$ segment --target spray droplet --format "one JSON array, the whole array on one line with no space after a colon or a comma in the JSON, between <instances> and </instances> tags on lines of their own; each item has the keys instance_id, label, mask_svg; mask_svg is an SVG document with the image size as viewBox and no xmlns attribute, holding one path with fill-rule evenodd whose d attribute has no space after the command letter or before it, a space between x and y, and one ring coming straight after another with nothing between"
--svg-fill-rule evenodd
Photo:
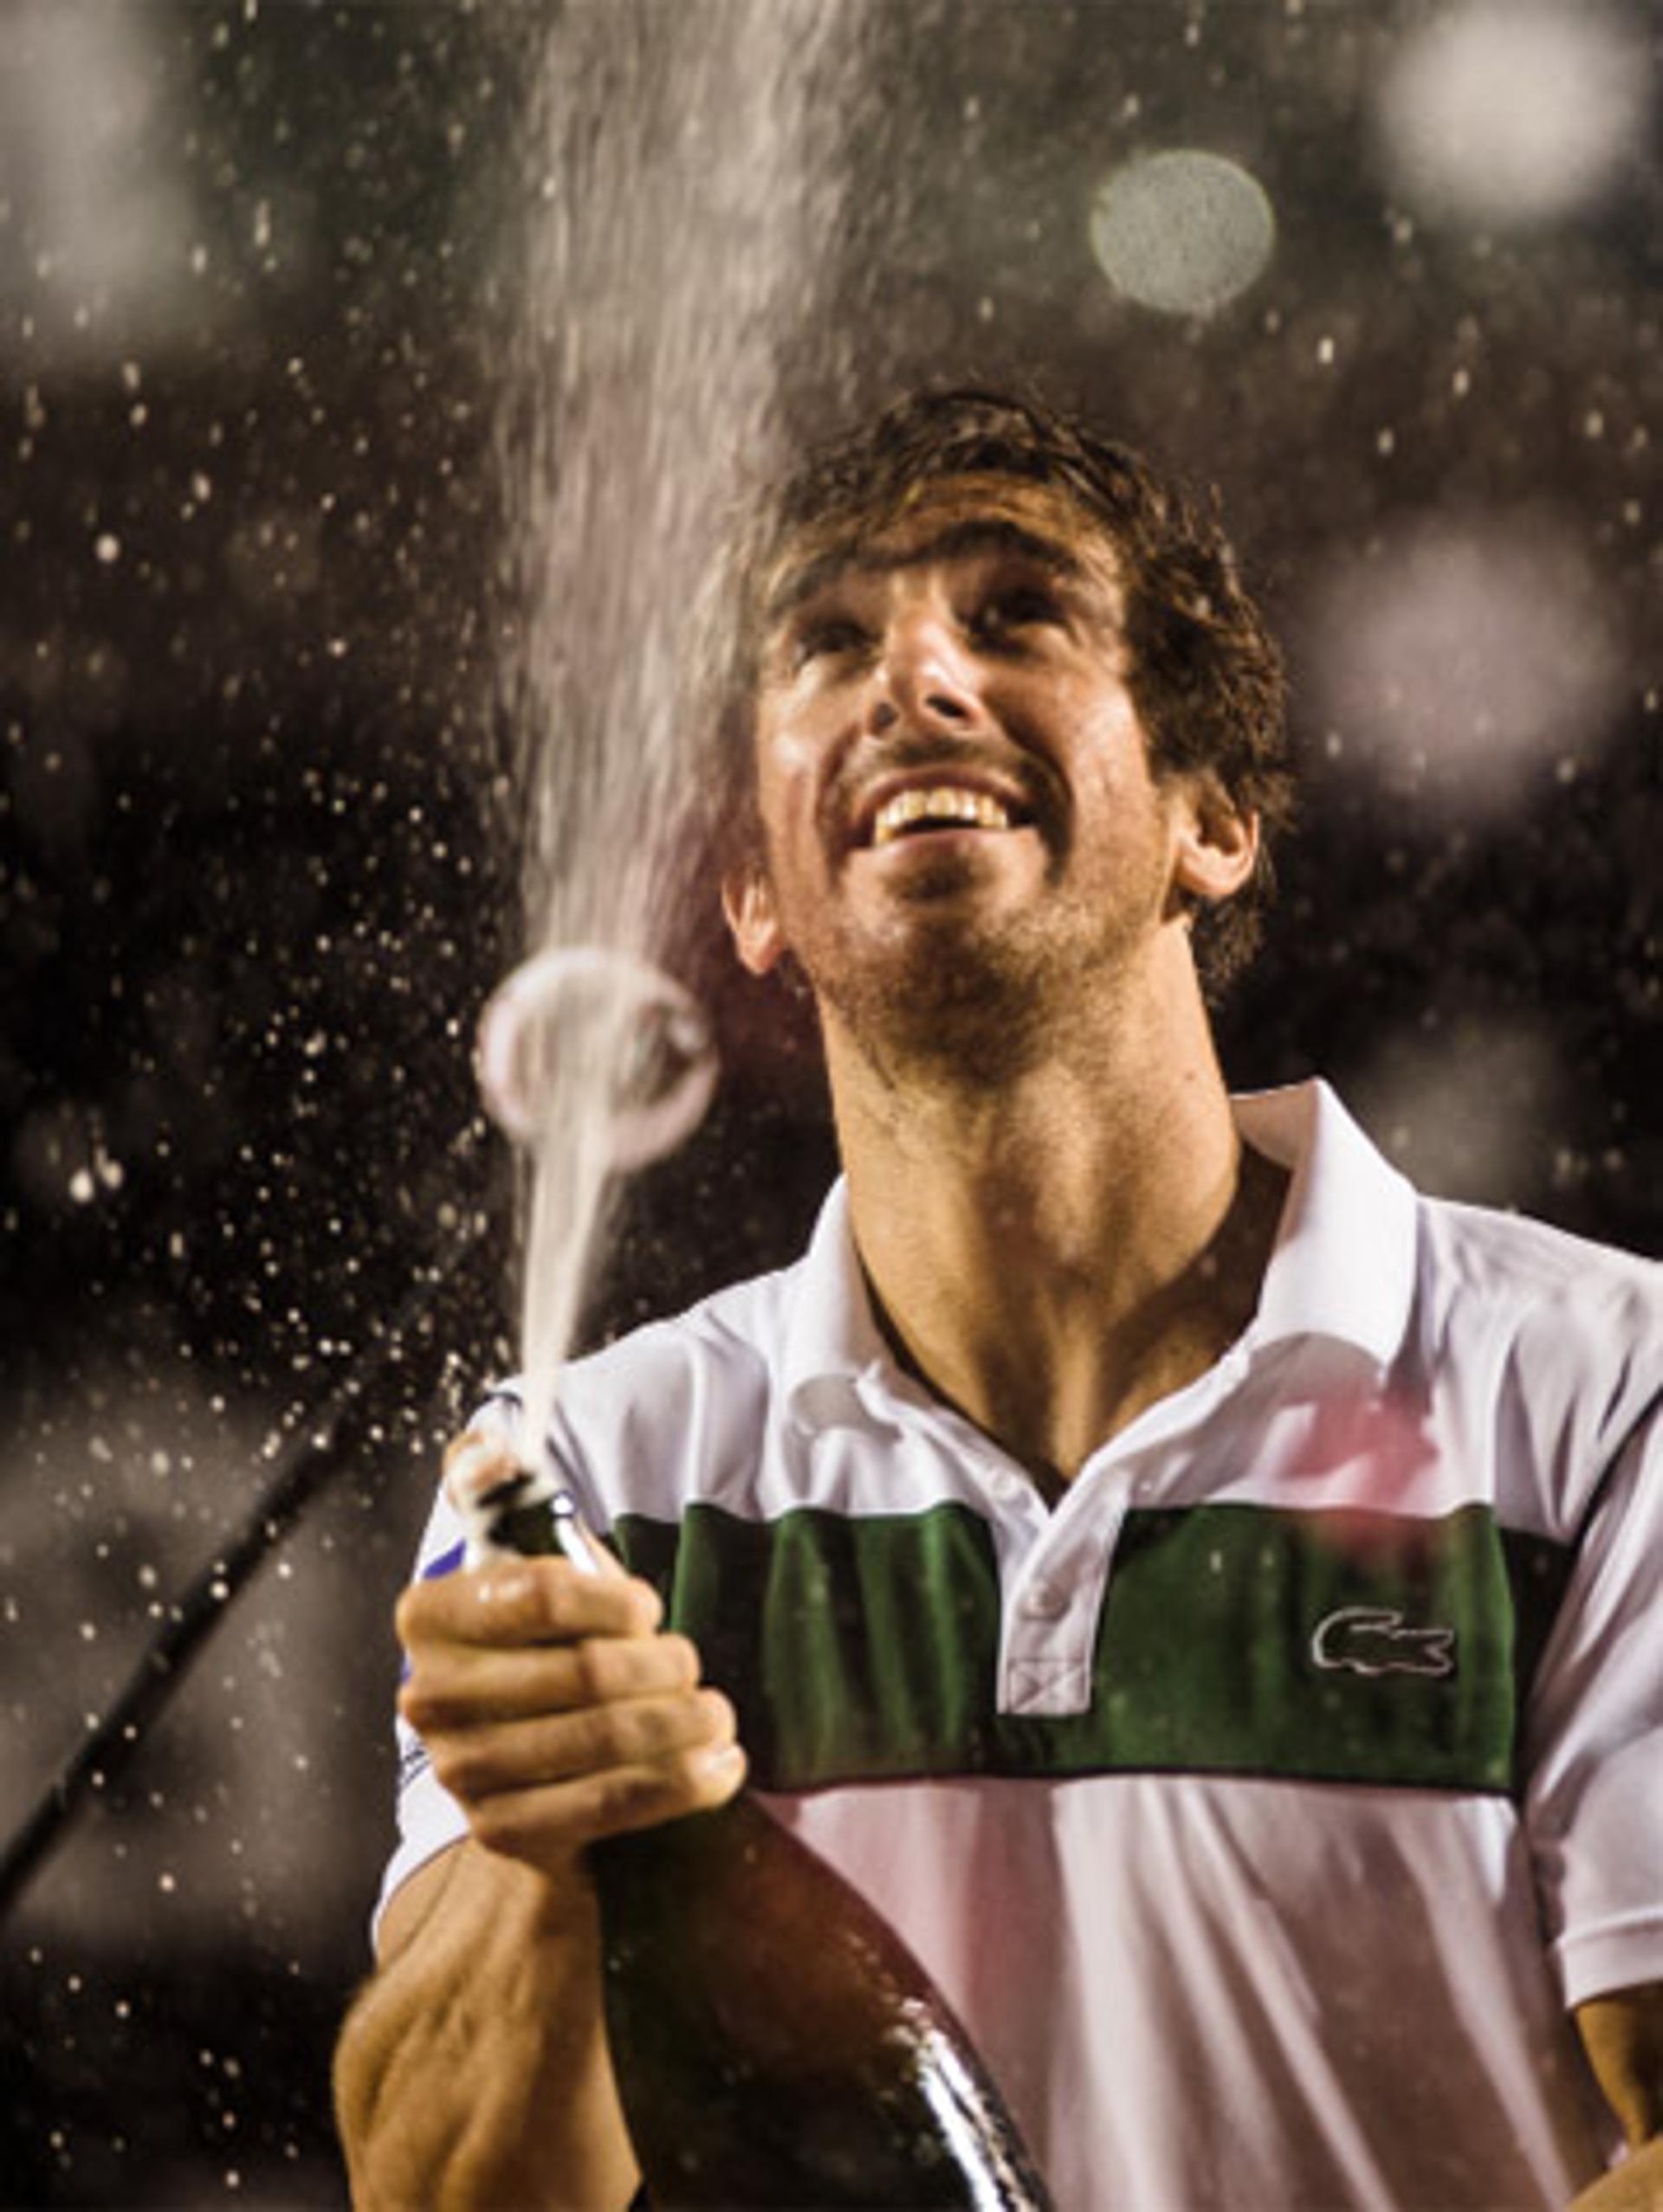
<instances>
[{"instance_id":1,"label":"spray droplet","mask_svg":"<svg viewBox=\"0 0 1663 2212\"><path fill-rule=\"evenodd\" d=\"M495 1121L517 1142L534 1147L548 1140L559 1118L562 1073L584 1069L603 1085L610 1115L610 1161L618 1173L633 1170L675 1148L697 1124L709 1105L717 1076L717 1057L706 1018L689 993L657 969L622 952L586 947L556 948L537 956L514 973L488 1004L480 1028L477 1064L482 1095Z\"/></svg>"}]
</instances>

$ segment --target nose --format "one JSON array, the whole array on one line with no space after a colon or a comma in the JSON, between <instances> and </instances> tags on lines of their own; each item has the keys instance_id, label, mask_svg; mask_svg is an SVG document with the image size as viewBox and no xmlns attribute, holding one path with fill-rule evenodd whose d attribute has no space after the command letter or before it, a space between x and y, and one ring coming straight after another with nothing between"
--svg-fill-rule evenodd
<instances>
[{"instance_id":1,"label":"nose","mask_svg":"<svg viewBox=\"0 0 1663 2212\"><path fill-rule=\"evenodd\" d=\"M873 672L867 715L868 734L879 736L899 728L961 730L974 720L977 706L973 669L948 620L934 610L916 609L895 618L889 625Z\"/></svg>"}]
</instances>

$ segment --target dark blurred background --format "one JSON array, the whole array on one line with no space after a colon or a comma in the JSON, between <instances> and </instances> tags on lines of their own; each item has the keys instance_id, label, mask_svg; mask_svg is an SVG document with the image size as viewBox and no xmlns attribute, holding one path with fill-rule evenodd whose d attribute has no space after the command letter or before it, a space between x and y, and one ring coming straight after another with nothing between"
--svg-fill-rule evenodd
<instances>
[{"instance_id":1,"label":"dark blurred background","mask_svg":"<svg viewBox=\"0 0 1663 2212\"><path fill-rule=\"evenodd\" d=\"M346 1466L228 1614L162 1722L81 1813L4 1928L0 2188L9 2205L341 2204L326 2073L391 1831L391 1605L430 1498L437 1445L513 1350L512 1173L476 1120L469 1046L482 999L521 951L525 761L560 790L559 738L517 727L528 689L502 678L527 616L522 424L547 348L552 415L598 482L626 467L660 385L577 407L559 363L594 329L652 334L662 304L611 204L650 171L670 268L709 250L728 281L769 252L768 436L830 424L926 374L1018 377L1220 488L1234 535L1291 650L1305 807L1270 947L1220 1017L1226 1066L1242 1086L1327 1071L1380 1142L1421 1182L1655 1253L1663 1222L1656 1075L1659 691L1647 640L1658 576L1659 216L1651 13L1636 0L0 0L0 893L4 921L0 1817L15 1830L343 1375L363 1380ZM593 1339L795 1249L831 1168L812 1065L783 1011L709 980L729 1071L707 1129L633 1192L584 1332ZM811 33L816 58L797 91L826 191L767 249L791 132L760 174L717 158L729 96ZM389 1316L421 1284L424 1316L391 1336ZM554 226L566 288L538 277Z\"/></svg>"}]
</instances>

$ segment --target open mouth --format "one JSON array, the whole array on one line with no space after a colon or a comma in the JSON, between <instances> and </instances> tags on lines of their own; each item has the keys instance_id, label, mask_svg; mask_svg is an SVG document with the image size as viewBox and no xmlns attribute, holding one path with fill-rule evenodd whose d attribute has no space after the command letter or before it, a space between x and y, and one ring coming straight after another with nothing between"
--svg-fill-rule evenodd
<instances>
[{"instance_id":1,"label":"open mouth","mask_svg":"<svg viewBox=\"0 0 1663 2212\"><path fill-rule=\"evenodd\" d=\"M1006 831L1024 825L1027 818L1005 800L987 792L961 786L946 784L904 790L887 799L873 816L866 842L877 850L906 838L950 831Z\"/></svg>"}]
</instances>

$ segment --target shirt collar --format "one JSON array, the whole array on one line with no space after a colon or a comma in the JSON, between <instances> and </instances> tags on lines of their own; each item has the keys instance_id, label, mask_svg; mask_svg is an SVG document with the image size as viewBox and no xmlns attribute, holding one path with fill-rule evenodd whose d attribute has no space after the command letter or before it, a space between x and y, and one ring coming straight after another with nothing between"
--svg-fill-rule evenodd
<instances>
[{"instance_id":1,"label":"shirt collar","mask_svg":"<svg viewBox=\"0 0 1663 2212\"><path fill-rule=\"evenodd\" d=\"M1383 1370L1393 1362L1407 1328L1415 1276L1416 1200L1413 1187L1382 1157L1324 1082L1315 1080L1284 1089L1239 1096L1232 1103L1241 1136L1291 1176L1249 1342L1254 1349L1295 1336L1321 1336L1355 1346ZM811 1429L845 1417L857 1407L869 1415L881 1410L883 1393L894 1391L900 1375L874 1316L850 1225L846 1181L839 1175L824 1202L807 1252L792 1274L782 1346L781 1376L791 1413Z\"/></svg>"},{"instance_id":2,"label":"shirt collar","mask_svg":"<svg viewBox=\"0 0 1663 2212\"><path fill-rule=\"evenodd\" d=\"M875 1318L851 1227L846 1178L838 1175L822 1206L806 1252L792 1276L783 1346L782 1375L790 1412L805 1425L813 1428L845 1416L860 1396L860 1383L894 1364Z\"/></svg>"},{"instance_id":3,"label":"shirt collar","mask_svg":"<svg viewBox=\"0 0 1663 2212\"><path fill-rule=\"evenodd\" d=\"M1256 1346L1297 1336L1321 1336L1355 1345L1382 1369L1393 1363L1407 1330L1416 1276L1417 1198L1411 1184L1381 1155L1324 1082L1316 1080L1285 1089L1240 1096L1232 1102L1241 1136L1272 1161L1292 1171L1290 1186L1250 1336Z\"/></svg>"}]
</instances>

